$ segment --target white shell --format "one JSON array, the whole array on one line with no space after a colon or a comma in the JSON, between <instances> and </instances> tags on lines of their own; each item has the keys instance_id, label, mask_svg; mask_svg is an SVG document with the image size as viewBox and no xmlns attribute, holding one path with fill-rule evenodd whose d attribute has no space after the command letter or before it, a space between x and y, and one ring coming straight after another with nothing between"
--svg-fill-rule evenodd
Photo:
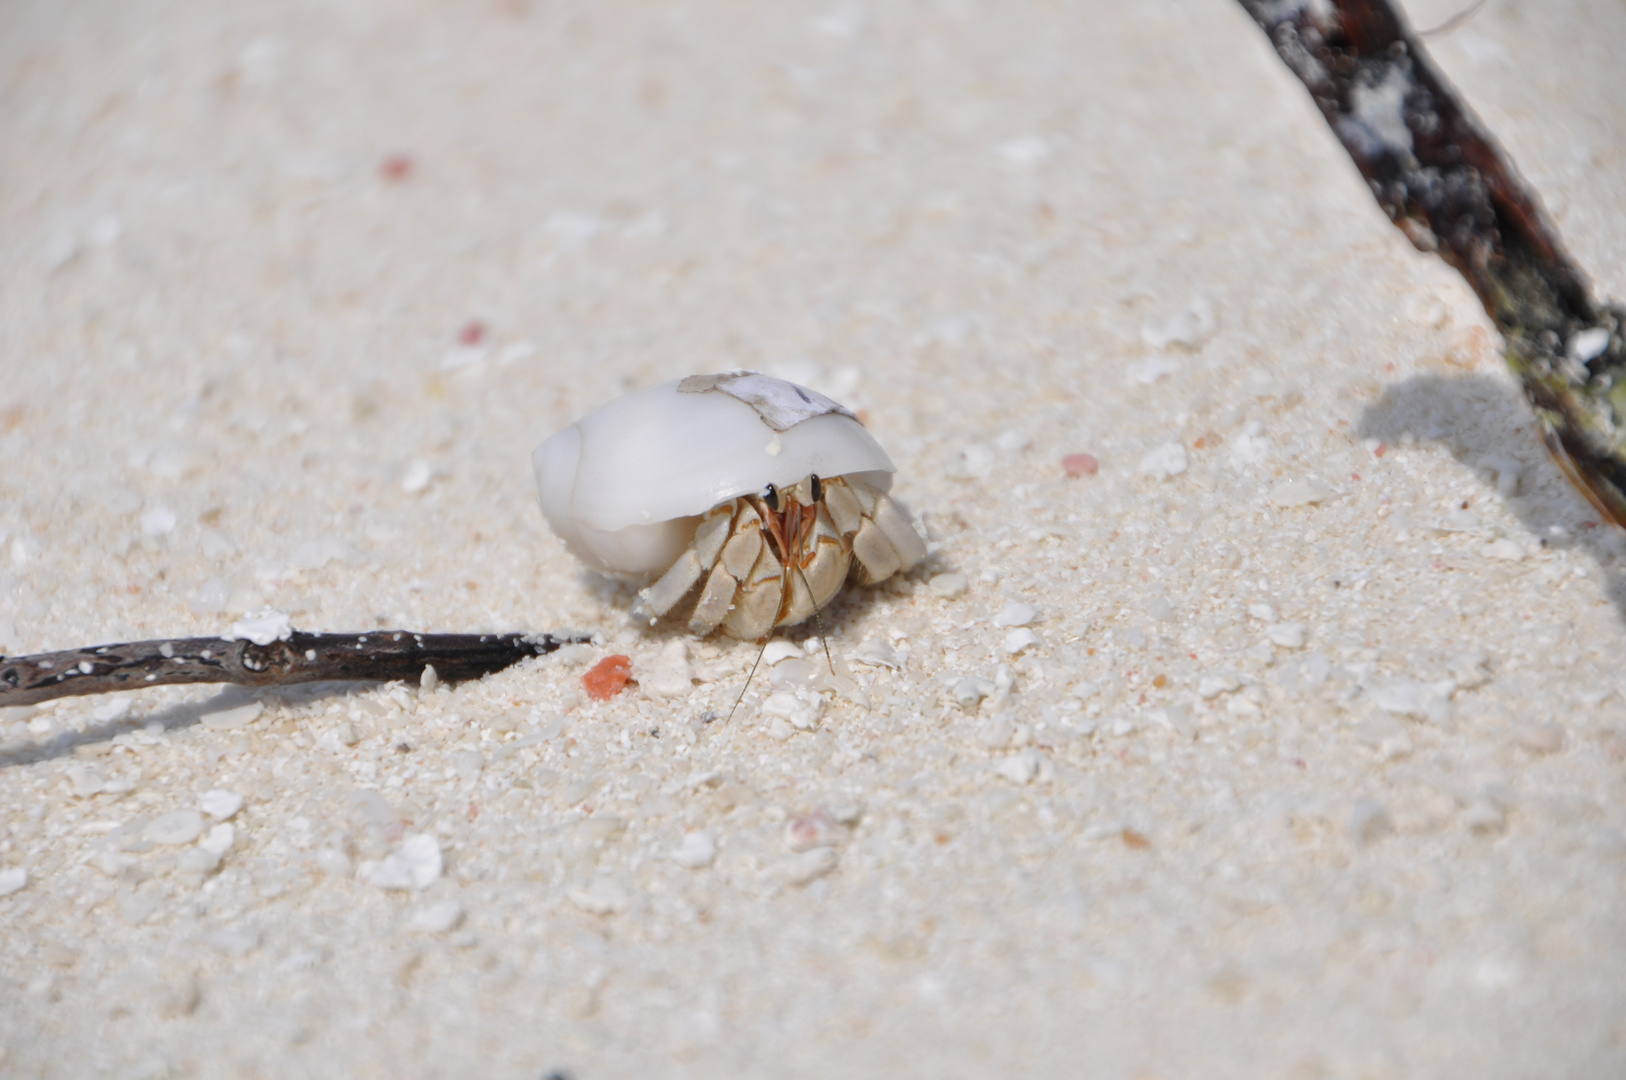
<instances>
[{"instance_id":1,"label":"white shell","mask_svg":"<svg viewBox=\"0 0 1626 1080\"><path fill-rule=\"evenodd\" d=\"M698 516L735 496L760 493L770 484L787 488L813 474L825 477L857 474L882 492L889 489L894 466L889 457L849 411L827 397L780 379L753 373L693 377L635 391L586 416L545 441L532 453L541 507L552 529L575 555L600 571L631 576L664 573L692 541Z\"/></svg>"}]
</instances>

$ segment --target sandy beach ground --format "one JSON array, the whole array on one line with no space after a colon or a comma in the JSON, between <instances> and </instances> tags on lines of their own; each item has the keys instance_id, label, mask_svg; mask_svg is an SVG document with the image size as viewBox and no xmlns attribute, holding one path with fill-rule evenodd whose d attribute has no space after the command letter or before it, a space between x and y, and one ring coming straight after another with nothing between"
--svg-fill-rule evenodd
<instances>
[{"instance_id":1,"label":"sandy beach ground","mask_svg":"<svg viewBox=\"0 0 1626 1080\"><path fill-rule=\"evenodd\" d=\"M10 2L0 28L0 653L219 632L263 606L310 630L594 630L598 642L462 686L328 686L253 694L184 687L0 712L0 1074L22 1077L1178 1077L1602 1077L1626 1075L1626 547L1546 460L1485 316L1460 279L1389 226L1303 92L1238 5L1222 0L1127 3L431 3ZM932 542L929 561L902 580L845 595L825 617L830 649L855 676L796 726L762 706L802 661L766 670L728 721L755 649L633 619L630 588L584 573L541 522L527 456L546 435L631 387L742 366L803 382L857 409L898 465L895 490ZM1430 48L1536 188L1601 295L1626 296L1626 8L1614 0L1493 0ZM581 673L608 653L631 655L637 686L602 704L581 693ZM1463 5L1431 0L1407 6L1428 27ZM1070 477L1061 459L1085 453L1098 470Z\"/></svg>"}]
</instances>

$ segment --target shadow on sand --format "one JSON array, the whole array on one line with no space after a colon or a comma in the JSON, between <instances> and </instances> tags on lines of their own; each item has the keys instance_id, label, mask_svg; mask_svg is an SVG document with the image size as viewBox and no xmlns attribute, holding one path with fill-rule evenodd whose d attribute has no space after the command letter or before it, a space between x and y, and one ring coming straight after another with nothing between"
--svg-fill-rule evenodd
<instances>
[{"instance_id":1,"label":"shadow on sand","mask_svg":"<svg viewBox=\"0 0 1626 1080\"><path fill-rule=\"evenodd\" d=\"M227 686L211 697L203 700L180 703L152 714L135 718L95 722L83 728L61 731L40 742L12 746L0 751L0 770L74 755L77 748L106 742L138 728L149 730L160 729L166 732L193 727L204 723L205 718L258 700L253 692L243 687ZM380 684L371 682L335 681L303 684L277 688L276 695L285 700L297 699L302 702L345 695L359 688L370 688Z\"/></svg>"},{"instance_id":2,"label":"shadow on sand","mask_svg":"<svg viewBox=\"0 0 1626 1080\"><path fill-rule=\"evenodd\" d=\"M1626 535L1601 519L1597 511L1572 487L1548 455L1536 430L1537 421L1524 397L1508 382L1480 375L1447 376L1428 373L1394 385L1362 412L1356 429L1361 436L1394 444L1423 440L1443 445L1461 462L1478 472L1528 531L1545 547L1584 551L1598 566L1615 609L1626 621Z\"/></svg>"}]
</instances>

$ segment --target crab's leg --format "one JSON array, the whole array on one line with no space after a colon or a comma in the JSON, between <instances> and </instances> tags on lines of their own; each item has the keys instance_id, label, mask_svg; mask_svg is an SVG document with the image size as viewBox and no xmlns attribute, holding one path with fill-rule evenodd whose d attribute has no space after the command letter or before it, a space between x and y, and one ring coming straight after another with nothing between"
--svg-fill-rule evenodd
<instances>
[{"instance_id":1,"label":"crab's leg","mask_svg":"<svg viewBox=\"0 0 1626 1080\"><path fill-rule=\"evenodd\" d=\"M757 641L771 631L775 623L782 593L783 567L768 544L762 544L755 564L735 595L733 606L723 623L724 632L739 640Z\"/></svg>"},{"instance_id":2,"label":"crab's leg","mask_svg":"<svg viewBox=\"0 0 1626 1080\"><path fill-rule=\"evenodd\" d=\"M714 631L728 615L740 585L749 575L763 546L760 517L748 503L726 503L727 516L721 518L725 526L716 542L715 559L689 621L690 632L701 638ZM709 521L697 533L696 548L704 561L706 553L699 541ZM713 537L708 535L708 548Z\"/></svg>"},{"instance_id":3,"label":"crab's leg","mask_svg":"<svg viewBox=\"0 0 1626 1080\"><path fill-rule=\"evenodd\" d=\"M690 617L688 626L691 633L698 637L704 637L716 629L728 615L739 584L720 563L711 572Z\"/></svg>"},{"instance_id":4,"label":"crab's leg","mask_svg":"<svg viewBox=\"0 0 1626 1080\"><path fill-rule=\"evenodd\" d=\"M890 498L883 493L878 495L872 518L885 535L899 556L900 561L899 572L907 572L923 559L927 553L925 544L919 535Z\"/></svg>"},{"instance_id":5,"label":"crab's leg","mask_svg":"<svg viewBox=\"0 0 1626 1080\"><path fill-rule=\"evenodd\" d=\"M860 529L864 512L858 498L843 479L838 477L823 481L824 491L824 505L829 514L832 525L840 537L851 537Z\"/></svg>"},{"instance_id":6,"label":"crab's leg","mask_svg":"<svg viewBox=\"0 0 1626 1080\"><path fill-rule=\"evenodd\" d=\"M852 554L855 578L859 585L872 584L890 577L900 569L902 563L898 553L884 532L869 518L865 516L852 542Z\"/></svg>"},{"instance_id":7,"label":"crab's leg","mask_svg":"<svg viewBox=\"0 0 1626 1080\"><path fill-rule=\"evenodd\" d=\"M849 486L862 511L862 520L852 541L855 579L861 585L872 584L898 573L908 571L926 555L925 544L891 499L884 493L859 480L851 480Z\"/></svg>"},{"instance_id":8,"label":"crab's leg","mask_svg":"<svg viewBox=\"0 0 1626 1080\"><path fill-rule=\"evenodd\" d=\"M652 585L640 591L636 608L638 614L652 618L664 615L686 596L705 572L713 566L728 536L734 512L734 501L714 507L701 521L691 544L666 572Z\"/></svg>"},{"instance_id":9,"label":"crab's leg","mask_svg":"<svg viewBox=\"0 0 1626 1080\"><path fill-rule=\"evenodd\" d=\"M692 546L687 548L662 577L649 587L639 592L636 613L653 618L665 614L685 596L699 579L703 571L699 555Z\"/></svg>"},{"instance_id":10,"label":"crab's leg","mask_svg":"<svg viewBox=\"0 0 1626 1080\"><path fill-rule=\"evenodd\" d=\"M825 509L821 505L794 564L797 573L789 576L787 601L780 615L780 624L794 624L812 616L838 593L849 571L851 558L849 549L836 529Z\"/></svg>"}]
</instances>

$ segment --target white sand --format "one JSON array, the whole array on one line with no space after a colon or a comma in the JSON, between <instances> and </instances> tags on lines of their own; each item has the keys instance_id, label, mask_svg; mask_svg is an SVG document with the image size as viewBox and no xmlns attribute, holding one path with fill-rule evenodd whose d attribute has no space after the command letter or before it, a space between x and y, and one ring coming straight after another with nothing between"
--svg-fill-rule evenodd
<instances>
[{"instance_id":1,"label":"white sand","mask_svg":"<svg viewBox=\"0 0 1626 1080\"><path fill-rule=\"evenodd\" d=\"M0 14L0 651L221 631L262 601L309 629L598 629L605 645L459 687L223 697L201 687L68 702L0 720L0 892L0 968L0 1073L19 1076L875 1076L1600 1077L1626 1074L1626 725L1621 544L1546 461L1468 289L1386 223L1300 89L1237 7L1223 0L1076 5L381 4L15 3ZM700 721L737 693L752 650L721 641L693 648L693 693L580 703L580 672L614 650L649 677L674 634L632 624L627 591L583 575L541 525L526 456L553 429L629 387L741 364L800 379L860 409L899 465L897 491L931 531L934 569L966 576L966 595L942 599L925 571L837 606L829 642L866 680L869 707L836 699L811 734L774 728L761 681L732 723ZM1603 291L1626 294L1626 9L1608 0L1491 4L1435 51L1532 180ZM952 690L1005 664L1014 686L966 712ZM1011 601L1032 605L1037 644L1005 656ZM1095 454L1099 476L1065 479L1061 456ZM1430 0L1416 21L1437 23L1460 5Z\"/></svg>"}]
</instances>

